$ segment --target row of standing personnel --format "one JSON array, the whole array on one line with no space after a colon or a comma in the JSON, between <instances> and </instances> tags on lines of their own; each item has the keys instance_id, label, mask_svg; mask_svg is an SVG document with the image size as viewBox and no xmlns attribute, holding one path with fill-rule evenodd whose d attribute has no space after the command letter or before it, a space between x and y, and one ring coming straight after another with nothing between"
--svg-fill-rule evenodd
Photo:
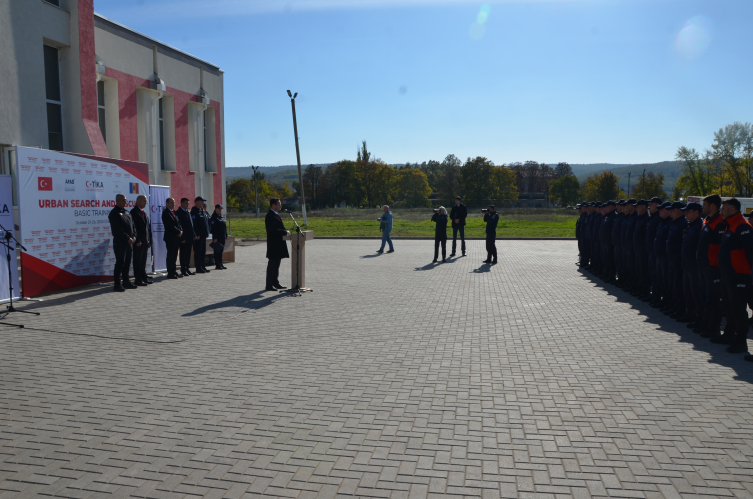
<instances>
[{"instance_id":1,"label":"row of standing personnel","mask_svg":"<svg viewBox=\"0 0 753 499\"><path fill-rule=\"evenodd\" d=\"M206 211L206 201L201 197L197 197L194 202L194 206L189 213L189 201L186 197L181 200L181 207L175 212L173 198L168 198L161 216L164 228L163 241L166 242L168 278L173 279L196 274L188 269L192 250L194 250L195 269L199 273L209 273L204 265L206 249L206 239L212 235L216 269L223 269L222 254L227 236L227 225L222 213L222 205L217 204L211 218ZM155 283L148 275L146 265L148 253L152 245L151 220L146 208L147 198L143 195L138 196L135 205L130 211L126 209L126 196L119 193L116 197L116 205L111 211L108 217L113 237L113 250L115 254L114 283L114 291L123 291ZM132 259L134 282L130 281L129 274ZM180 274L178 274L176 260L180 252Z\"/></svg>"},{"instance_id":2,"label":"row of standing personnel","mask_svg":"<svg viewBox=\"0 0 753 499\"><path fill-rule=\"evenodd\" d=\"M696 333L718 344L725 344L729 353L747 353L747 336L749 325L747 310L748 303L753 304L753 283L750 278L753 261L753 228L742 214L739 200L732 198L723 201L717 194L703 198L703 203L664 202L660 198L583 203L577 206L580 214L576 227L580 256L579 265L679 321L685 323ZM753 355L747 354L744 360L753 361ZM721 329L722 318L726 319L725 328Z\"/></svg>"}]
</instances>

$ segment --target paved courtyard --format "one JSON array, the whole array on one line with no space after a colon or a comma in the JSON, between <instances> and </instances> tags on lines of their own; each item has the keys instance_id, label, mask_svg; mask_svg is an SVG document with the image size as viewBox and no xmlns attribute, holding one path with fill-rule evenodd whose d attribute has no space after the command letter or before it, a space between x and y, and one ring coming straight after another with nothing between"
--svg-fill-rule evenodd
<instances>
[{"instance_id":1,"label":"paved courtyard","mask_svg":"<svg viewBox=\"0 0 753 499\"><path fill-rule=\"evenodd\" d=\"M314 240L307 249L307 282L316 292L299 297L264 292L265 245L241 247L231 268L116 295L100 284L45 297L44 302L22 305L44 315L11 317L8 321L26 324L24 331L0 326L0 497L347 497L647 497L753 497L753 365L731 355L613 287L603 286L577 270L575 241L499 241L499 265L481 265L483 241L471 241L468 256L433 266L431 241L397 241L395 254L376 256L377 241ZM289 261L283 262L282 283L289 283Z\"/></svg>"}]
</instances>

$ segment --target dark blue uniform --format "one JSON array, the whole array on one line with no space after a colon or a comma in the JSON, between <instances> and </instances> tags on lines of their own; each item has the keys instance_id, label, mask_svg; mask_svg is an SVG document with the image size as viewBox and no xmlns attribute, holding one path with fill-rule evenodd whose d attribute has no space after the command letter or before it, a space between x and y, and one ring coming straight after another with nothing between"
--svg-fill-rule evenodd
<instances>
[{"instance_id":1,"label":"dark blue uniform","mask_svg":"<svg viewBox=\"0 0 753 499\"><path fill-rule=\"evenodd\" d=\"M206 211L195 206L191 210L191 216L193 224L194 233L199 239L194 241L194 256L195 266L198 273L203 273L210 272L205 268L206 245L206 240L209 235L209 218Z\"/></svg>"},{"instance_id":2,"label":"dark blue uniform","mask_svg":"<svg viewBox=\"0 0 753 499\"><path fill-rule=\"evenodd\" d=\"M602 267L605 279L608 282L614 280L616 270L614 260L612 241L612 231L616 216L615 211L611 211L602 216L599 231L599 240L601 248L602 260Z\"/></svg>"},{"instance_id":3,"label":"dark blue uniform","mask_svg":"<svg viewBox=\"0 0 753 499\"><path fill-rule=\"evenodd\" d=\"M642 297L648 297L650 290L650 278L648 253L646 250L647 230L650 219L648 212L641 215L636 215L633 234L633 249L635 257L635 268L638 291Z\"/></svg>"},{"instance_id":4,"label":"dark blue uniform","mask_svg":"<svg viewBox=\"0 0 753 499\"><path fill-rule=\"evenodd\" d=\"M661 219L656 232L653 246L656 264L655 268L658 296L664 305L669 304L669 298L670 294L666 250L666 243L669 227L672 220L669 216L662 218L658 215L656 216Z\"/></svg>"},{"instance_id":5,"label":"dark blue uniform","mask_svg":"<svg viewBox=\"0 0 753 499\"><path fill-rule=\"evenodd\" d=\"M222 257L227 237L227 225L226 220L222 215L218 215L215 211L212 215L209 222L210 226L210 230L212 237L218 244L214 246L214 261L217 269L226 269L222 263Z\"/></svg>"},{"instance_id":6,"label":"dark blue uniform","mask_svg":"<svg viewBox=\"0 0 753 499\"><path fill-rule=\"evenodd\" d=\"M700 278L697 257L697 253L701 232L703 225L700 217L694 221L687 224L685 235L682 244L683 289L685 300L687 313L687 317L695 322L699 316L698 314L703 308L702 304L700 286Z\"/></svg>"},{"instance_id":7,"label":"dark blue uniform","mask_svg":"<svg viewBox=\"0 0 753 499\"><path fill-rule=\"evenodd\" d=\"M650 270L650 284L652 289L653 301L652 303L656 303L661 297L661 285L659 280L659 276L656 271L657 265L657 259L654 246L656 235L662 222L659 212L651 213L646 230L646 245L648 261L648 265Z\"/></svg>"},{"instance_id":8,"label":"dark blue uniform","mask_svg":"<svg viewBox=\"0 0 753 499\"><path fill-rule=\"evenodd\" d=\"M611 233L611 243L615 268L619 277L620 283L625 283L626 275L622 259L622 248L621 233L623 222L626 216L622 213L613 212L615 213L615 215Z\"/></svg>"},{"instance_id":9,"label":"dark blue uniform","mask_svg":"<svg viewBox=\"0 0 753 499\"><path fill-rule=\"evenodd\" d=\"M688 223L684 216L680 216L669 224L666 243L666 252L669 274L669 290L671 297L671 303L676 315L681 316L685 316L685 304L683 286L682 251L682 245L686 228Z\"/></svg>"},{"instance_id":10,"label":"dark blue uniform","mask_svg":"<svg viewBox=\"0 0 753 499\"><path fill-rule=\"evenodd\" d=\"M633 235L637 218L636 212L625 216L625 220L623 221L622 236L623 259L628 279L627 285L631 288L636 288L637 280L638 275L636 271L633 240Z\"/></svg>"},{"instance_id":11,"label":"dark blue uniform","mask_svg":"<svg viewBox=\"0 0 753 499\"><path fill-rule=\"evenodd\" d=\"M579 255L579 263L582 267L589 264L588 248L586 242L586 225L588 214L584 212L580 216L576 223L576 237L578 241Z\"/></svg>"}]
</instances>

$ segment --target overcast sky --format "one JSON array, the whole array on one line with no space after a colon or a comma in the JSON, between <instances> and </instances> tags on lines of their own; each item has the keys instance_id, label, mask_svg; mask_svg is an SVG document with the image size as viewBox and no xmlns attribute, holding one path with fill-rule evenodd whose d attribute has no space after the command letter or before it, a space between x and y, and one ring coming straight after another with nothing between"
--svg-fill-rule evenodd
<instances>
[{"instance_id":1,"label":"overcast sky","mask_svg":"<svg viewBox=\"0 0 753 499\"><path fill-rule=\"evenodd\" d=\"M515 161L641 163L673 159L678 146L708 148L717 129L735 121L753 121L753 67L751 63L753 2L747 0L512 0L487 3L455 0L95 0L95 12L216 64L225 71L225 133L227 166L294 164L296 160L288 89L296 92L301 155L304 164L354 159L359 142L365 139L376 156L390 163L442 160L448 153L461 157L484 155L499 164Z\"/></svg>"}]
</instances>

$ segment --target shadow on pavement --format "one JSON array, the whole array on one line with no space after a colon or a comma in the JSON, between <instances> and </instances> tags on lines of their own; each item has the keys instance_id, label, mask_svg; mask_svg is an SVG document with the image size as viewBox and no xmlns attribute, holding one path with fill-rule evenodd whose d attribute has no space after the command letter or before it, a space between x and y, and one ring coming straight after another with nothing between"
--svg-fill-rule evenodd
<instances>
[{"instance_id":1,"label":"shadow on pavement","mask_svg":"<svg viewBox=\"0 0 753 499\"><path fill-rule=\"evenodd\" d=\"M483 264L478 268L473 270L472 273L483 273L490 272L492 265L490 264Z\"/></svg>"},{"instance_id":2,"label":"shadow on pavement","mask_svg":"<svg viewBox=\"0 0 753 499\"><path fill-rule=\"evenodd\" d=\"M383 255L383 253L375 253L374 254L364 255L360 257L362 258L375 258Z\"/></svg>"},{"instance_id":3,"label":"shadow on pavement","mask_svg":"<svg viewBox=\"0 0 753 499\"><path fill-rule=\"evenodd\" d=\"M725 351L728 345L719 345L711 343L710 339L704 338L687 328L685 323L677 322L658 310L639 300L616 286L604 283L601 279L582 269L577 270L584 277L621 301L630 304L645 317L646 321L658 326L660 331L679 335L680 341L694 345L695 350L706 352L711 356L710 361L734 370L736 374L735 379L753 384L753 363L744 360L744 354L730 354Z\"/></svg>"},{"instance_id":4,"label":"shadow on pavement","mask_svg":"<svg viewBox=\"0 0 753 499\"><path fill-rule=\"evenodd\" d=\"M220 302L200 307L191 312L186 313L181 316L185 317L194 316L208 312L224 308L243 308L251 310L257 310L270 305L278 300L293 296L291 293L274 293L262 290L243 296L239 296Z\"/></svg>"},{"instance_id":5,"label":"shadow on pavement","mask_svg":"<svg viewBox=\"0 0 753 499\"><path fill-rule=\"evenodd\" d=\"M417 267L413 270L416 271L424 271L431 270L441 264L439 263L429 263L422 267Z\"/></svg>"}]
</instances>

